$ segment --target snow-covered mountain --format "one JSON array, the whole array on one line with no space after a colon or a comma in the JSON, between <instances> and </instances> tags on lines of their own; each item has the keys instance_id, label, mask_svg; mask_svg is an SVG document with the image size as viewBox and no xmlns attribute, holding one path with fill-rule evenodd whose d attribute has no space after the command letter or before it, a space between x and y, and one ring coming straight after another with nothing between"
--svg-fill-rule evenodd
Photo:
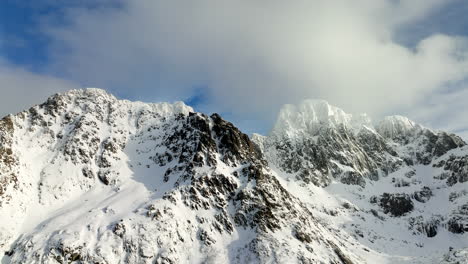
<instances>
[{"instance_id":1,"label":"snow-covered mountain","mask_svg":"<svg viewBox=\"0 0 468 264\"><path fill-rule=\"evenodd\" d=\"M353 116L323 101L305 101L297 106L286 105L269 136L254 135L251 139L217 114L206 116L181 103L150 104L120 100L100 89L84 89L54 95L44 103L17 114L6 116L0 122L0 257L3 263L362 263L468 263L468 147L462 139L452 134L431 130L400 116L388 117L376 125L365 115Z\"/></svg>"}]
</instances>

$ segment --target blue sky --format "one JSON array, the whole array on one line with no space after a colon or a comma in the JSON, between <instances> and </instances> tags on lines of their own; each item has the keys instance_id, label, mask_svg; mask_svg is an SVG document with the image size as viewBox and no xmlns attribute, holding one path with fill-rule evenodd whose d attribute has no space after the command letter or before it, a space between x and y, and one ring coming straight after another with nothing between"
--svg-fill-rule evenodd
<instances>
[{"instance_id":1,"label":"blue sky","mask_svg":"<svg viewBox=\"0 0 468 264\"><path fill-rule=\"evenodd\" d=\"M2 56L7 59L12 63L32 68L37 71L39 68L47 62L47 51L46 53L47 42L45 38L33 30L37 22L38 13L33 10L33 9L20 6L17 2L7 0L2 2L0 10L1 24L0 32L3 38L2 42L1 51Z\"/></svg>"},{"instance_id":2,"label":"blue sky","mask_svg":"<svg viewBox=\"0 0 468 264\"><path fill-rule=\"evenodd\" d=\"M0 113L16 112L30 104L37 103L52 92L82 87L101 87L121 98L146 101L184 101L199 111L220 113L247 132L268 133L282 104L295 103L307 98L325 99L349 112L355 113L368 112L376 121L386 114L402 114L431 127L466 133L466 81L468 77L468 46L465 39L468 35L468 2L460 0L436 1L432 0L424 1L358 0L352 7L344 1L298 1L292 4L274 0L257 3L246 1L213 3L209 1L190 2L174 1L170 3L163 1L55 1L51 0L21 1L5 0L0 3L0 88L9 96L2 99Z\"/></svg>"},{"instance_id":3,"label":"blue sky","mask_svg":"<svg viewBox=\"0 0 468 264\"><path fill-rule=\"evenodd\" d=\"M418 41L434 33L441 33L451 35L468 35L468 19L466 15L468 12L468 3L465 1L449 1L449 3L433 11L431 15L417 21L418 22L401 27L397 39L403 44L409 46L415 46Z\"/></svg>"},{"instance_id":4,"label":"blue sky","mask_svg":"<svg viewBox=\"0 0 468 264\"><path fill-rule=\"evenodd\" d=\"M98 4L102 1L80 1L82 4L77 4L78 1L59 1L43 0L27 1L5 0L0 3L0 36L2 36L1 55L11 63L28 68L35 72L41 73L43 67L49 63L49 50L50 38L41 31L41 26L45 23L62 24L66 24L67 21L64 13L66 9L74 7L86 8L92 10L104 6L113 6L105 2Z\"/></svg>"}]
</instances>

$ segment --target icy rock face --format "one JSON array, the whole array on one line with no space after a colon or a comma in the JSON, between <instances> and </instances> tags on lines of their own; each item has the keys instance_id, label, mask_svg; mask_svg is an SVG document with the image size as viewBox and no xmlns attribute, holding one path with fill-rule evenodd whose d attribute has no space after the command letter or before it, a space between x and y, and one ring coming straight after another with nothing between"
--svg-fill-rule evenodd
<instances>
[{"instance_id":1,"label":"icy rock face","mask_svg":"<svg viewBox=\"0 0 468 264\"><path fill-rule=\"evenodd\" d=\"M17 114L7 116L0 121L0 245L0 259L6 263L440 263L463 263L468 245L468 217L467 165L468 149L460 138L454 135L430 130L401 117L389 117L374 127L367 115L353 116L323 101L308 100L298 106L286 106L269 136L255 135L250 138L217 114L206 116L181 103L150 104L120 100L102 90L86 89L55 95L42 104Z\"/></svg>"},{"instance_id":2,"label":"icy rock face","mask_svg":"<svg viewBox=\"0 0 468 264\"><path fill-rule=\"evenodd\" d=\"M7 202L12 197L6 193L10 188L17 189L18 187L18 183L16 166L18 165L18 157L14 154L12 149L13 141L12 136L14 132L14 126L13 121L11 116L8 116L0 120L0 174L4 176L0 180L0 206L5 202Z\"/></svg>"},{"instance_id":3,"label":"icy rock face","mask_svg":"<svg viewBox=\"0 0 468 264\"><path fill-rule=\"evenodd\" d=\"M395 194L383 193L379 199L371 199L371 203L378 202L379 206L383 209L384 213L389 213L393 216L398 217L410 212L414 209L414 204L411 199L409 195L403 194Z\"/></svg>"},{"instance_id":4,"label":"icy rock face","mask_svg":"<svg viewBox=\"0 0 468 264\"><path fill-rule=\"evenodd\" d=\"M383 137L390 138L394 140L400 139L404 139L417 133L423 130L422 126L413 122L406 117L400 116L388 116L383 119L378 125L376 129Z\"/></svg>"},{"instance_id":5,"label":"icy rock face","mask_svg":"<svg viewBox=\"0 0 468 264\"><path fill-rule=\"evenodd\" d=\"M260 149L243 133L216 114L209 117L181 104L150 104L122 101L98 89L72 91L51 97L45 103L13 116L6 117L0 123L2 204L0 208L0 221L7 224L0 231L0 246L4 261L11 263L278 263L358 262L360 258L356 252L365 252L346 234L329 227L314 217L309 207L284 188L275 172L269 169Z\"/></svg>"},{"instance_id":6,"label":"icy rock face","mask_svg":"<svg viewBox=\"0 0 468 264\"><path fill-rule=\"evenodd\" d=\"M448 159L443 159L439 162L433 165L433 167L438 167L443 168L444 172L440 174L439 178L447 178L447 185L451 186L459 183L463 183L468 181L468 156L460 156L450 155Z\"/></svg>"},{"instance_id":7,"label":"icy rock face","mask_svg":"<svg viewBox=\"0 0 468 264\"><path fill-rule=\"evenodd\" d=\"M319 186L327 186L334 178L346 184L365 186L367 179L376 180L405 166L420 164L429 165L433 159L441 156L453 149L461 147L466 144L462 139L455 135L442 132L434 132L402 116L388 116L375 127L366 115L353 116L336 107L330 105L324 101L306 100L298 106L287 105L281 110L277 121L269 136L263 139L256 135L253 139L264 152L270 164L288 173L295 173L299 180Z\"/></svg>"},{"instance_id":8,"label":"icy rock face","mask_svg":"<svg viewBox=\"0 0 468 264\"><path fill-rule=\"evenodd\" d=\"M306 183L312 183L318 186L327 186L334 179L338 179L343 183L363 186L366 184L365 179L377 180L380 175L394 171L405 162L396 153L385 139L372 128L370 119L365 115L355 117L336 107L330 105L324 101L306 100L297 107L287 105L281 110L277 122L269 136L261 141L254 139L263 150L269 162L285 172L297 174L298 179L302 180Z\"/></svg>"},{"instance_id":9,"label":"icy rock face","mask_svg":"<svg viewBox=\"0 0 468 264\"><path fill-rule=\"evenodd\" d=\"M355 117L346 113L341 109L331 105L327 102L322 100L305 100L297 106L291 105L285 105L280 112L276 123L271 134L275 134L278 136L285 136L291 138L311 134L317 134L322 126L337 128L344 126L350 128L358 129L363 125L370 125L370 120L366 115L362 115Z\"/></svg>"},{"instance_id":10,"label":"icy rock face","mask_svg":"<svg viewBox=\"0 0 468 264\"><path fill-rule=\"evenodd\" d=\"M458 250L451 249L450 251L446 253L439 263L446 264L451 263L464 264L468 263L468 249L464 249Z\"/></svg>"},{"instance_id":11,"label":"icy rock face","mask_svg":"<svg viewBox=\"0 0 468 264\"><path fill-rule=\"evenodd\" d=\"M455 135L444 132L435 132L422 126L417 124L405 117L399 116L392 116L384 118L376 127L376 131L385 138L391 140L402 148L401 155L410 165L415 163L427 165L432 162L433 159L442 156L450 150L466 145L466 144L462 139Z\"/></svg>"},{"instance_id":12,"label":"icy rock face","mask_svg":"<svg viewBox=\"0 0 468 264\"><path fill-rule=\"evenodd\" d=\"M305 100L300 106L286 106L280 113L277 123L268 136L253 135L252 139L263 152L270 166L281 173L295 194L314 203L314 212L330 222L338 222L335 226L356 234L356 238L362 243L391 254L403 254L425 256L419 259L410 257L406 260L392 260L397 262L422 263L440 263L440 256L445 255L445 261L453 260L455 249L464 253L468 245L467 228L468 224L466 211L468 199L467 190L468 150L464 141L456 135L430 130L402 116L390 116L373 126L371 121L363 115L356 118L322 101ZM345 197L342 206L333 206L342 199L336 197ZM448 244L452 248L449 255L443 250ZM448 243L444 238L448 235L453 241ZM351 224L341 219L350 219ZM403 243L407 248L400 248Z\"/></svg>"}]
</instances>

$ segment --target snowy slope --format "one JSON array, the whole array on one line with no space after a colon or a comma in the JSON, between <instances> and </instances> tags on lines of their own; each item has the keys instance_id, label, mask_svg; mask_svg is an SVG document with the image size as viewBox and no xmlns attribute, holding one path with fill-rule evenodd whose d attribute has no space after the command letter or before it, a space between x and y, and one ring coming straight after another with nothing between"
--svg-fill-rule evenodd
<instances>
[{"instance_id":1,"label":"snowy slope","mask_svg":"<svg viewBox=\"0 0 468 264\"><path fill-rule=\"evenodd\" d=\"M150 104L120 100L100 89L85 89L55 95L42 104L20 113L3 118L0 122L0 256L2 263L404 263L465 263L468 250L468 148L461 139L453 135L424 128L403 117L388 117L375 126L366 115L353 116L323 101L308 100L297 106L285 106L269 136L254 135L251 139L218 115L206 116L181 103Z\"/></svg>"},{"instance_id":2,"label":"snowy slope","mask_svg":"<svg viewBox=\"0 0 468 264\"><path fill-rule=\"evenodd\" d=\"M1 235L3 262L20 263L216 263L225 262L240 263L340 261L350 259L363 260L356 252L362 251L348 235L318 222L307 206L282 187L274 172L269 169L257 148L246 135L217 115L205 116L180 103L172 104L147 104L118 100L101 90L89 89L72 91L52 97L45 103L13 116L6 117L2 122L2 149L6 155L2 164L2 180Z\"/></svg>"},{"instance_id":3,"label":"snowy slope","mask_svg":"<svg viewBox=\"0 0 468 264\"><path fill-rule=\"evenodd\" d=\"M267 136L254 135L252 139L260 146L270 165L280 176L291 193L312 206L314 214L337 229L345 230L363 245L379 253L385 259L378 262L437 263L444 261L451 263L467 263L466 254L468 247L468 148L462 139L452 134L430 130L404 117L398 116L386 117L374 126L368 118L356 118L322 101L306 100L298 107L284 107L272 132ZM290 123L284 125L288 118Z\"/></svg>"}]
</instances>

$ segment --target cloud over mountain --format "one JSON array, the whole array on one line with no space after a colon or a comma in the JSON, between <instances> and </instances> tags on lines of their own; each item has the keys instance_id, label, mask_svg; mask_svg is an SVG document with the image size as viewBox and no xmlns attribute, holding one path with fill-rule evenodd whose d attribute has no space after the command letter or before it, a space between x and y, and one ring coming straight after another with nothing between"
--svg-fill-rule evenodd
<instances>
[{"instance_id":1,"label":"cloud over mountain","mask_svg":"<svg viewBox=\"0 0 468 264\"><path fill-rule=\"evenodd\" d=\"M102 1L97 4L74 5L61 7L59 12L50 12L42 18L41 31L49 39L50 61L47 71L87 86L105 88L122 97L151 101L187 100L203 93L203 111L230 112L234 119L247 119L272 120L281 105L288 103L296 103L305 98L325 99L351 112L367 112L377 117L395 113L412 115L435 126L447 127L427 115L428 102L436 101L437 96L449 96L448 105L459 105L462 98L450 95L465 90L468 73L468 43L465 37L440 34L433 32L416 41L414 46L406 46L400 43L404 29L428 18L445 5L456 3L463 5L458 1L421 1L359 0L352 3L343 0L331 1L318 0L308 1L211 1L205 0L193 2L173 1L145 1L114 2ZM466 111L453 108L449 111Z\"/></svg>"}]
</instances>

